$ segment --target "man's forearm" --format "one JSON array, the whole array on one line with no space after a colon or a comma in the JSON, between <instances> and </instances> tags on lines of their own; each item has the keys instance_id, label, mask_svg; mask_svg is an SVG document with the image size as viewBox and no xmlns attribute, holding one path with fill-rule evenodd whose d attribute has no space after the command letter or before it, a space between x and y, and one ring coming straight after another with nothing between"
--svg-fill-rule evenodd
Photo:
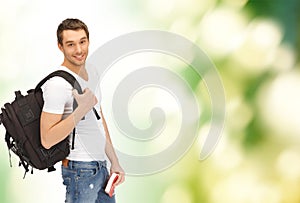
<instances>
[{"instance_id":1,"label":"man's forearm","mask_svg":"<svg viewBox=\"0 0 300 203\"><path fill-rule=\"evenodd\" d=\"M106 121L102 112L102 110L100 107L100 111L102 122L105 132L106 137L106 141L105 152L107 156L112 164L113 165L119 165L119 161L114 149L110 136L110 133L109 133Z\"/></svg>"},{"instance_id":2,"label":"man's forearm","mask_svg":"<svg viewBox=\"0 0 300 203\"><path fill-rule=\"evenodd\" d=\"M106 154L110 161L112 165L119 165L119 161L114 149L112 143L107 140L106 142L105 151Z\"/></svg>"},{"instance_id":3,"label":"man's forearm","mask_svg":"<svg viewBox=\"0 0 300 203\"><path fill-rule=\"evenodd\" d=\"M52 126L47 125L52 121L49 121L49 115L46 116L47 113L42 112L41 121L41 139L42 145L46 148L50 148L54 145L65 139L72 131L76 125L81 119L84 115L82 111L81 113L80 110L75 111L71 114L67 117L67 118L56 123Z\"/></svg>"}]
</instances>

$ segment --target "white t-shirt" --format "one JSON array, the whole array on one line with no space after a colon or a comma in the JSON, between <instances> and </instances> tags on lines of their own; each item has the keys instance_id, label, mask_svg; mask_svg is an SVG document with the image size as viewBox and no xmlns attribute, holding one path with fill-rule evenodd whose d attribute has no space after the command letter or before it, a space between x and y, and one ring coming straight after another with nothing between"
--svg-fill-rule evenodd
<instances>
[{"instance_id":1,"label":"white t-shirt","mask_svg":"<svg viewBox=\"0 0 300 203\"><path fill-rule=\"evenodd\" d=\"M105 160L105 147L106 139L102 119L98 120L97 119L92 109L91 111L86 114L84 120L82 120L77 124L76 129L74 150L72 150L67 158L70 160L83 161L95 161L93 160L101 161ZM53 77L44 84L42 88L44 101L43 111L49 113L58 114L62 114L64 119L73 112L73 99L72 92L73 88L66 80L60 77ZM94 93L97 98L98 102L95 106L95 108L99 113L100 107L101 95L99 85L99 78L96 70L92 67L86 67L88 75L88 81L86 81L65 67L62 66L58 69L64 70L72 74L76 78L80 85L83 91L87 87ZM72 132L70 135L70 143L72 143Z\"/></svg>"}]
</instances>

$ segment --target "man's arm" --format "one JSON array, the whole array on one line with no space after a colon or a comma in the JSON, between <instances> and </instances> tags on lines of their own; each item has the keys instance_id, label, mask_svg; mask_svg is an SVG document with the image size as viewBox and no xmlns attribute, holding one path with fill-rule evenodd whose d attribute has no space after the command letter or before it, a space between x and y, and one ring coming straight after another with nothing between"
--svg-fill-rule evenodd
<instances>
[{"instance_id":1,"label":"man's arm","mask_svg":"<svg viewBox=\"0 0 300 203\"><path fill-rule=\"evenodd\" d=\"M102 110L100 107L100 112L102 121L104 128L106 136L106 143L105 150L106 154L109 159L111 163L111 166L110 173L112 173L114 172L119 174L120 175L118 179L115 184L116 185L118 185L125 181L125 175L124 171L120 165L119 161L116 154L113 146L112 143L108 129L107 124L103 115Z\"/></svg>"},{"instance_id":2,"label":"man's arm","mask_svg":"<svg viewBox=\"0 0 300 203\"><path fill-rule=\"evenodd\" d=\"M58 143L67 137L72 131L76 125L87 112L90 111L97 102L97 100L93 93L89 89L85 89L82 95L80 96L76 90L73 91L73 95L77 102L78 106L66 119L62 120L62 114L55 114L44 112L42 112L41 117L40 127L41 137L41 142L43 146L47 149L51 148L54 145Z\"/></svg>"}]
</instances>

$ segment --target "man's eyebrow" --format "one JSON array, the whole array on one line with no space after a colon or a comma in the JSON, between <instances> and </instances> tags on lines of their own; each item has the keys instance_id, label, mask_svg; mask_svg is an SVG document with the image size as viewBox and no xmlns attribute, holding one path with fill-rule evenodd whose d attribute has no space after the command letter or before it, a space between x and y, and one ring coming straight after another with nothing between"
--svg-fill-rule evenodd
<instances>
[{"instance_id":1,"label":"man's eyebrow","mask_svg":"<svg viewBox=\"0 0 300 203\"><path fill-rule=\"evenodd\" d=\"M65 42L66 44L70 43L74 43L74 41L70 40ZM85 37L82 37L79 41L87 39L86 35Z\"/></svg>"},{"instance_id":2,"label":"man's eyebrow","mask_svg":"<svg viewBox=\"0 0 300 203\"><path fill-rule=\"evenodd\" d=\"M67 41L64 43L68 44L69 43L73 43L75 41Z\"/></svg>"}]
</instances>

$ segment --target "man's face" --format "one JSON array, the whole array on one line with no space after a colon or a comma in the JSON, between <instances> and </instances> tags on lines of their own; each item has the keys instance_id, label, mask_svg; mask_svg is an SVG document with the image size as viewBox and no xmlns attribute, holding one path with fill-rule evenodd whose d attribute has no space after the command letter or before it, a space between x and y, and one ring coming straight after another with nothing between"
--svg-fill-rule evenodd
<instances>
[{"instance_id":1,"label":"man's face","mask_svg":"<svg viewBox=\"0 0 300 203\"><path fill-rule=\"evenodd\" d=\"M58 44L59 48L63 53L65 58L64 60L64 64L67 65L76 66L80 66L84 65L88 54L89 41L85 32L82 28L81 30L64 30L62 33L63 38L62 45Z\"/></svg>"}]
</instances>

